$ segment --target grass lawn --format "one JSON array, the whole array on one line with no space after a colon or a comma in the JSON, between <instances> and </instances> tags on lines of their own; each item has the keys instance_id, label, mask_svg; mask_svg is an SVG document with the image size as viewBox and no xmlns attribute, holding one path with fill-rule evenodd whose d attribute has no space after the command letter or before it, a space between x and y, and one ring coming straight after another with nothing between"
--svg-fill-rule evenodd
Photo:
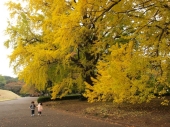
<instances>
[{"instance_id":1,"label":"grass lawn","mask_svg":"<svg viewBox=\"0 0 170 127\"><path fill-rule=\"evenodd\" d=\"M0 101L11 100L16 99L21 97L16 94L10 91L6 90L1 90L0 88Z\"/></svg>"}]
</instances>

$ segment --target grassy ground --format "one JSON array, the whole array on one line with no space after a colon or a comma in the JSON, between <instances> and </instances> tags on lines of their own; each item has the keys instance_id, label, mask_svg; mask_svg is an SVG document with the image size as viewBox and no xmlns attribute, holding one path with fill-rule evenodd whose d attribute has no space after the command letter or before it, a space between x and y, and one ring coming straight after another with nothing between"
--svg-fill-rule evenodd
<instances>
[{"instance_id":1,"label":"grassy ground","mask_svg":"<svg viewBox=\"0 0 170 127\"><path fill-rule=\"evenodd\" d=\"M170 105L166 106L162 106L161 104L161 100L155 100L149 103L146 103L138 105L133 105L127 104L117 105L110 102L104 103L100 102L96 103L89 103L85 101L73 100L64 100L60 101L56 101L48 102L44 103L45 106L51 107L58 110L63 110L69 112L87 116L87 117L95 119L100 119L105 121L123 124L126 127L170 127ZM170 100L170 97L167 98Z\"/></svg>"},{"instance_id":2,"label":"grassy ground","mask_svg":"<svg viewBox=\"0 0 170 127\"><path fill-rule=\"evenodd\" d=\"M16 94L10 91L6 90L1 90L0 88L0 101L11 100L16 99L21 97Z\"/></svg>"}]
</instances>

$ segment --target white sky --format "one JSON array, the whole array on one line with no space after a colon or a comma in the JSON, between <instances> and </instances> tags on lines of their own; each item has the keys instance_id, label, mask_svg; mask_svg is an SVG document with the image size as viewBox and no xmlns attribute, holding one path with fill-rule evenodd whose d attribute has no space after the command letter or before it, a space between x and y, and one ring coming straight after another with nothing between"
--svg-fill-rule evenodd
<instances>
[{"instance_id":1,"label":"white sky","mask_svg":"<svg viewBox=\"0 0 170 127\"><path fill-rule=\"evenodd\" d=\"M3 44L7 37L5 37L4 32L4 31L7 26L7 20L9 13L8 15L7 7L3 4L9 0L0 0L0 17L1 15L0 22L0 75L7 76L16 77L18 76L14 75L12 67L9 67L9 60L8 55L10 54L12 50L11 49L7 49L4 45L5 44Z\"/></svg>"}]
</instances>

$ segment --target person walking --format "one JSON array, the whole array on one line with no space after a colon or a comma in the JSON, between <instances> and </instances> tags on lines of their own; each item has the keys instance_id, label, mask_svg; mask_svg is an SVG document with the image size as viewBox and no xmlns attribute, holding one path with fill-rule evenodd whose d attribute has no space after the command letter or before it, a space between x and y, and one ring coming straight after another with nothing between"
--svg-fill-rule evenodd
<instances>
[{"instance_id":1,"label":"person walking","mask_svg":"<svg viewBox=\"0 0 170 127\"><path fill-rule=\"evenodd\" d=\"M34 103L34 101L32 101L30 106L31 112L31 116L34 116L35 112L35 107L36 107Z\"/></svg>"},{"instance_id":2,"label":"person walking","mask_svg":"<svg viewBox=\"0 0 170 127\"><path fill-rule=\"evenodd\" d=\"M38 111L38 115L41 116L43 108L42 103L40 103L37 105Z\"/></svg>"}]
</instances>

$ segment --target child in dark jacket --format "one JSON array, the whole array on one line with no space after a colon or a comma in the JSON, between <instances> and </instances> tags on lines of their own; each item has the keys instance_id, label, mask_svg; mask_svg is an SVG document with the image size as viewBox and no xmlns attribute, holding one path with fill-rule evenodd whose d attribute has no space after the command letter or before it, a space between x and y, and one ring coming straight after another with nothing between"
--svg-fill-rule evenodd
<instances>
[{"instance_id":1,"label":"child in dark jacket","mask_svg":"<svg viewBox=\"0 0 170 127\"><path fill-rule=\"evenodd\" d=\"M34 101L32 101L30 106L31 112L31 116L34 116L35 112L35 107L36 107L34 103Z\"/></svg>"}]
</instances>

